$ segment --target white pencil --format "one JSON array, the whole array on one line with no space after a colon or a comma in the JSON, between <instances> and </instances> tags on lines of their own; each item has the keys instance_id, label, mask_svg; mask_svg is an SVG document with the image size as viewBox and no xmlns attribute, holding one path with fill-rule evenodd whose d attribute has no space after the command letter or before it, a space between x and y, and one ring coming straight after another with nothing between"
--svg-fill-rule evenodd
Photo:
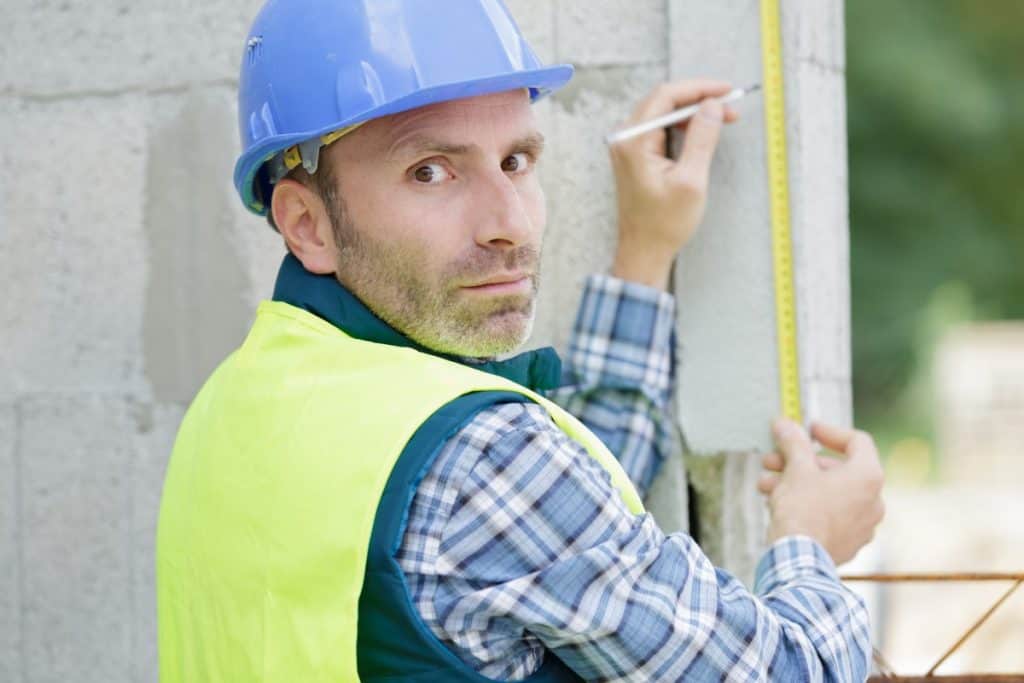
<instances>
[{"instance_id":1,"label":"white pencil","mask_svg":"<svg viewBox=\"0 0 1024 683\"><path fill-rule=\"evenodd\" d=\"M625 140L662 128L677 124L690 118L699 111L700 103L696 103L644 123L619 131L608 134L605 138L606 143L610 145ZM760 84L754 84L745 88L736 88L718 100L724 104L735 101L748 94L756 91L761 88Z\"/></svg>"}]
</instances>

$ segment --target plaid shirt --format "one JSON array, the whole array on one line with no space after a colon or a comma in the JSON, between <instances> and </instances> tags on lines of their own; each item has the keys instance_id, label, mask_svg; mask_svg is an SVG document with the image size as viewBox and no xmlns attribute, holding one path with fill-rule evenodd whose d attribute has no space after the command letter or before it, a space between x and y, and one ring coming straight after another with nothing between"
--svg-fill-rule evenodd
<instances>
[{"instance_id":1,"label":"plaid shirt","mask_svg":"<svg viewBox=\"0 0 1024 683\"><path fill-rule=\"evenodd\" d=\"M644 681L708 680L863 681L870 650L868 619L863 602L839 583L833 563L821 546L806 536L780 539L766 552L757 569L754 595L728 573L714 567L691 537L683 533L664 535L650 515L634 516L612 491L608 475L582 448L553 425L544 409L532 403L511 403L486 408L447 442L415 493L397 560L406 575L414 604L433 633L480 674L498 680L522 680L539 668L547 648L585 679ZM608 276L592 275L587 282L565 366L570 383L549 396L575 414L614 451L643 494L673 444L668 409L673 380L674 299L670 294Z\"/></svg>"}]
</instances>

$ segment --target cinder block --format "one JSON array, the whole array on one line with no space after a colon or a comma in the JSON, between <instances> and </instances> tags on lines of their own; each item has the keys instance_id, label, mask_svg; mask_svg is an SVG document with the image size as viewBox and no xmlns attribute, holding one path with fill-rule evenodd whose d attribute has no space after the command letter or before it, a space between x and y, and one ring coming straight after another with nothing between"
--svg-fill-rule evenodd
<instances>
[{"instance_id":1,"label":"cinder block","mask_svg":"<svg viewBox=\"0 0 1024 683\"><path fill-rule=\"evenodd\" d=\"M669 73L675 78L707 77L726 80L742 85L761 81L759 4L743 0L718 0L714 3L703 0L667 0L667 11L669 30L667 41L670 66Z\"/></svg>"},{"instance_id":2,"label":"cinder block","mask_svg":"<svg viewBox=\"0 0 1024 683\"><path fill-rule=\"evenodd\" d=\"M152 98L146 161L146 200L142 222L149 265L141 325L144 342L142 360L149 385L157 401L189 402L213 369L242 342L252 319L247 243L239 239L236 222L244 212L232 186L232 170L238 148L234 117L234 97L229 88L203 88Z\"/></svg>"},{"instance_id":3,"label":"cinder block","mask_svg":"<svg viewBox=\"0 0 1024 683\"><path fill-rule=\"evenodd\" d=\"M852 424L853 417L852 394L852 386L849 378L805 377L802 388L802 397L805 413L810 419L822 421L833 424L846 425Z\"/></svg>"},{"instance_id":4,"label":"cinder block","mask_svg":"<svg viewBox=\"0 0 1024 683\"><path fill-rule=\"evenodd\" d=\"M665 77L662 69L645 66L608 69L580 69L571 84L552 97L549 123L545 133L549 143L542 166L542 176L548 200L548 219L541 276L541 288L535 332L530 342L531 346L551 344L564 349L573 321L584 279L591 272L606 272L612 261L617 237L615 194L610 162L603 137L629 115L638 100Z\"/></svg>"},{"instance_id":5,"label":"cinder block","mask_svg":"<svg viewBox=\"0 0 1024 683\"><path fill-rule=\"evenodd\" d=\"M18 467L16 461L15 446L18 440L17 417L15 407L9 400L4 399L0 404L0 680L12 683L21 683L21 611L20 540L18 499Z\"/></svg>"},{"instance_id":6,"label":"cinder block","mask_svg":"<svg viewBox=\"0 0 1024 683\"><path fill-rule=\"evenodd\" d=\"M35 682L82 680L84 671L89 681L123 681L132 680L132 563L149 559L131 557L131 478L133 457L132 436L138 428L127 399L92 397L72 398L33 398L18 404L22 415L18 454L22 467L21 495L22 501L24 580L23 653L28 680Z\"/></svg>"},{"instance_id":7,"label":"cinder block","mask_svg":"<svg viewBox=\"0 0 1024 683\"><path fill-rule=\"evenodd\" d=\"M851 380L849 302L850 298L849 267L848 207L845 102L845 83L841 75L802 61L796 64L791 88L786 89L790 104L789 127L792 132L790 136L791 200L795 263L797 279L801 374L807 382L817 379Z\"/></svg>"},{"instance_id":8,"label":"cinder block","mask_svg":"<svg viewBox=\"0 0 1024 683\"><path fill-rule=\"evenodd\" d=\"M723 131L712 168L707 211L697 234L681 254L674 277L680 312L678 336L680 342L678 411L688 447L695 453L746 452L770 443L766 415L773 414L778 400L772 295L767 183L764 169L763 108L760 94L735 103L742 117ZM670 72L673 78L712 77L726 79L738 85L761 81L759 5L735 0L711 3L688 0L668 0L671 31L669 44Z\"/></svg>"},{"instance_id":9,"label":"cinder block","mask_svg":"<svg viewBox=\"0 0 1024 683\"><path fill-rule=\"evenodd\" d=\"M155 541L159 509L166 467L178 428L185 412L185 406L174 404L139 404L131 406L137 430L134 435L136 458L133 464L132 489L132 524L131 537L133 598L130 613L124 616L133 623L131 648L134 670L133 681L156 681L158 665L157 654L157 626L155 576Z\"/></svg>"},{"instance_id":10,"label":"cinder block","mask_svg":"<svg viewBox=\"0 0 1024 683\"><path fill-rule=\"evenodd\" d=\"M789 56L795 56L798 60L810 63L817 68L841 74L845 69L844 3L832 1L810 0L796 0L792 2L780 3L782 18L783 30L786 40L785 49Z\"/></svg>"},{"instance_id":11,"label":"cinder block","mask_svg":"<svg viewBox=\"0 0 1024 683\"><path fill-rule=\"evenodd\" d=\"M556 28L558 59L575 63L581 66L612 66L663 62L667 59L668 23L665 0L636 0L629 2L618 0L589 0L585 2L556 2Z\"/></svg>"},{"instance_id":12,"label":"cinder block","mask_svg":"<svg viewBox=\"0 0 1024 683\"><path fill-rule=\"evenodd\" d=\"M712 3L701 0L667 0L670 34L668 40L670 56L673 60L672 74L681 75L708 68L719 70L713 77L737 80L737 84L760 81L760 5L743 0L722 0ZM794 0L780 3L782 28L785 41L783 55L786 61L810 61L825 69L843 71L845 60L843 2L815 0ZM757 61L750 61L750 55L757 56ZM796 67L787 63L787 69Z\"/></svg>"},{"instance_id":13,"label":"cinder block","mask_svg":"<svg viewBox=\"0 0 1024 683\"><path fill-rule=\"evenodd\" d=\"M778 413L777 365L767 184L763 168L764 149L761 102L743 102L741 120L724 129L712 166L706 215L696 235L681 253L675 273L675 286L680 312L678 338L680 343L678 407L681 425L690 448L696 453L715 453L723 450L745 452L769 446L769 416Z\"/></svg>"},{"instance_id":14,"label":"cinder block","mask_svg":"<svg viewBox=\"0 0 1024 683\"><path fill-rule=\"evenodd\" d=\"M239 3L175 0L159 3L128 3L115 0L100 0L85 5L51 2L16 3L5 10L3 35L0 41L0 82L7 93L45 95L90 92L116 92L130 88L153 89L237 78L248 27L262 3L258 0L244 0Z\"/></svg>"},{"instance_id":15,"label":"cinder block","mask_svg":"<svg viewBox=\"0 0 1024 683\"><path fill-rule=\"evenodd\" d=\"M0 239L0 272L4 273L5 295L0 302L0 329L4 330L5 353L0 354L0 377L6 378L5 391L12 393L65 390L126 391L140 389L141 339L139 333L146 272L141 209L144 197L145 130L144 123L145 101L129 96L40 102L0 97L0 185L3 194Z\"/></svg>"}]
</instances>

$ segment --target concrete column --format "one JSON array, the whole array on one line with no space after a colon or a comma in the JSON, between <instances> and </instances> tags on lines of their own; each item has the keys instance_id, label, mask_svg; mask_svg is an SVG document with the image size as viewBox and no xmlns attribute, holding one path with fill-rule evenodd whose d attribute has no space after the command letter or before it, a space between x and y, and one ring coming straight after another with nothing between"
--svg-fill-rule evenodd
<instances>
[{"instance_id":1,"label":"concrete column","mask_svg":"<svg viewBox=\"0 0 1024 683\"><path fill-rule=\"evenodd\" d=\"M673 281L679 304L680 365L678 415L686 446L688 475L696 498L697 518L693 530L712 559L749 582L765 543L766 508L754 487L760 469L757 454L771 449L770 422L780 411L763 98L759 93L737 103L742 119L725 130L713 167L708 212L700 231L680 257ZM851 421L849 319L847 181L844 78L843 5L841 0L788 0L782 4L784 71L801 385L805 417L847 424ZM668 0L669 73L672 78L711 76L729 80L739 86L762 81L759 2Z\"/></svg>"}]
</instances>

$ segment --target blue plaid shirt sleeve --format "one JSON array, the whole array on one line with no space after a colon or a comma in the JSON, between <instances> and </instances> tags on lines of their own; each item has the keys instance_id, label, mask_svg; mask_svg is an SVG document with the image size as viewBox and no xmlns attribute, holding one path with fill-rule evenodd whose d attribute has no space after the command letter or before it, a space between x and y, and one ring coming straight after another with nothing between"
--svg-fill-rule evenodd
<instances>
[{"instance_id":1,"label":"blue plaid shirt sleeve","mask_svg":"<svg viewBox=\"0 0 1024 683\"><path fill-rule=\"evenodd\" d=\"M586 680L800 680L859 681L865 678L869 648L867 615L862 601L840 584L831 561L819 544L806 537L788 537L772 545L758 567L754 595L726 571L716 569L687 534L665 535L649 515L633 516L614 491L607 473L577 444L554 426L542 407L528 402L488 407L445 444L414 496L404 537L396 557L407 578L413 602L429 629L464 661L487 678L519 681L538 669L549 649ZM620 443L647 441L649 446L634 445L638 473L651 471L652 424L624 437L616 432L639 424L627 417L615 424L604 413L659 408L671 389L671 351L637 332L642 314L631 311L626 299L638 294L653 312L646 330L661 334L661 344L670 345L671 300L599 277L588 282L568 363L575 382L560 398L581 409ZM620 385L622 401L604 398L603 383ZM598 409L572 392L598 397ZM651 377L650 386L638 387L637 377Z\"/></svg>"},{"instance_id":2,"label":"blue plaid shirt sleeve","mask_svg":"<svg viewBox=\"0 0 1024 683\"><path fill-rule=\"evenodd\" d=\"M576 416L610 448L641 494L645 494L666 456L677 449L674 429L669 410L674 374L675 320L675 298L667 292L609 276L595 274L588 277L569 345L563 376L563 387L549 392L548 397Z\"/></svg>"}]
</instances>

